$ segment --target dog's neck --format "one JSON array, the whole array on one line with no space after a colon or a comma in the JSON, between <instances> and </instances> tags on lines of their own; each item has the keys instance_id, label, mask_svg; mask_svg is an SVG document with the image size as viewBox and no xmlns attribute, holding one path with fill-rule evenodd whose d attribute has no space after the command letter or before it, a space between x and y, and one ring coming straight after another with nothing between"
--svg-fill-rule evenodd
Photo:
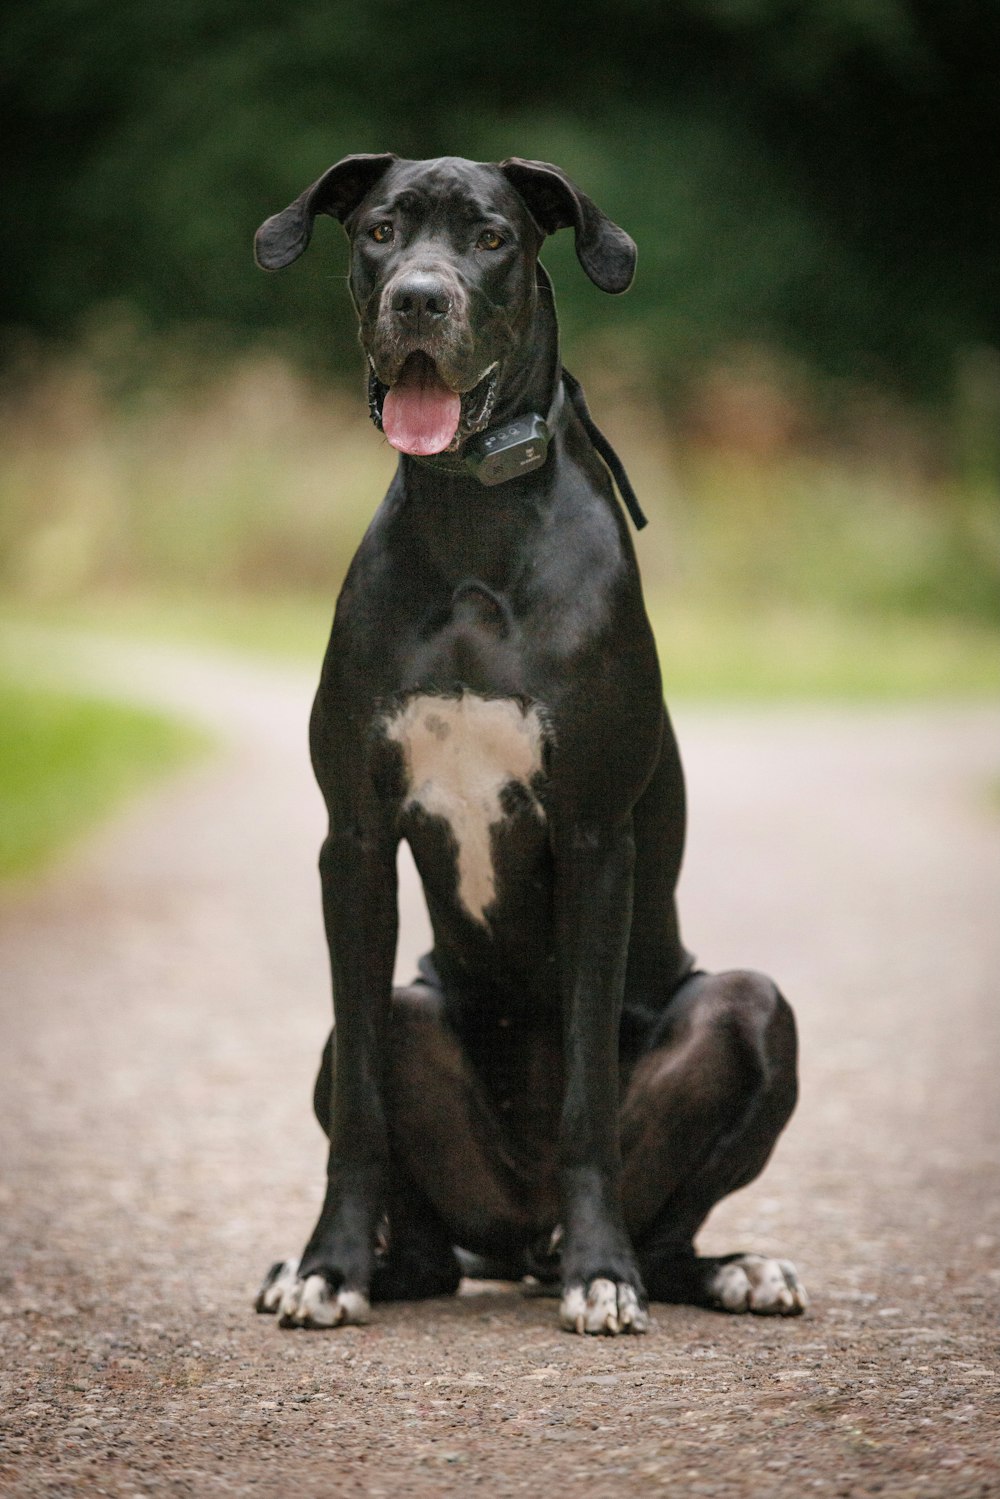
<instances>
[{"instance_id":1,"label":"dog's neck","mask_svg":"<svg viewBox=\"0 0 1000 1499\"><path fill-rule=\"evenodd\" d=\"M536 292L532 317L522 346L515 357L507 360L509 371L498 394L491 417L491 426L530 412L545 415L553 402L561 372L558 329L552 284L543 266L538 262L536 269Z\"/></svg>"},{"instance_id":2,"label":"dog's neck","mask_svg":"<svg viewBox=\"0 0 1000 1499\"><path fill-rule=\"evenodd\" d=\"M510 587L535 549L535 536L544 528L551 497L541 469L527 478L485 488L469 471L447 472L403 455L395 493L405 497L405 512L401 517L403 546L415 548L434 572L451 588L464 579L475 578L500 593Z\"/></svg>"},{"instance_id":3,"label":"dog's neck","mask_svg":"<svg viewBox=\"0 0 1000 1499\"><path fill-rule=\"evenodd\" d=\"M549 492L540 469L535 474L487 487L465 465L460 452L442 456L441 461L400 455L400 471L419 545L433 560L438 570L451 579L474 576L501 589L518 569L536 527L544 526ZM620 460L591 420L580 385L562 368L553 290L543 266L537 265L537 294L528 332L516 356L507 360L513 374L503 382L491 415L490 431L531 412L547 419L551 442L562 442L569 424L578 421L607 465L637 529L646 523Z\"/></svg>"}]
</instances>

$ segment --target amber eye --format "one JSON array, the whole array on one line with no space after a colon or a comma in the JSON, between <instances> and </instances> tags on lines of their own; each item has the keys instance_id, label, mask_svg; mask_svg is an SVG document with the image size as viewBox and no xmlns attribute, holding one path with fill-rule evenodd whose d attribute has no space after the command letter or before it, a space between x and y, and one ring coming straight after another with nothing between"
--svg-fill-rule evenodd
<instances>
[{"instance_id":1,"label":"amber eye","mask_svg":"<svg viewBox=\"0 0 1000 1499\"><path fill-rule=\"evenodd\" d=\"M383 244L391 241L394 235L394 230L392 224L384 220L373 226L369 232L371 237L376 243Z\"/></svg>"},{"instance_id":2,"label":"amber eye","mask_svg":"<svg viewBox=\"0 0 1000 1499\"><path fill-rule=\"evenodd\" d=\"M480 236L478 242L478 248L489 251L495 251L501 248L505 242L503 236L494 230L485 230Z\"/></svg>"}]
</instances>

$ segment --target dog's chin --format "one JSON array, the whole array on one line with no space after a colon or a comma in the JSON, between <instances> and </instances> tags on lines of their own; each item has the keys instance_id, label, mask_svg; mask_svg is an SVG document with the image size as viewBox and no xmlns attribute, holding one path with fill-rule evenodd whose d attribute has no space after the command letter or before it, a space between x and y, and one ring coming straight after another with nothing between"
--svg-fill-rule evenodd
<instances>
[{"instance_id":1,"label":"dog's chin","mask_svg":"<svg viewBox=\"0 0 1000 1499\"><path fill-rule=\"evenodd\" d=\"M411 353L393 369L384 369L381 375L369 355L369 408L372 421L400 451L428 457L438 453L456 453L467 439L487 426L495 404L500 372L499 361L493 361L470 385L439 367L430 355L418 350ZM420 430L420 423L408 422L400 414L400 391L411 390L417 383L434 391L440 405L449 406L448 395L459 400L457 419L453 427L446 414L439 423L429 422L425 430ZM386 400L394 392L387 413Z\"/></svg>"}]
</instances>

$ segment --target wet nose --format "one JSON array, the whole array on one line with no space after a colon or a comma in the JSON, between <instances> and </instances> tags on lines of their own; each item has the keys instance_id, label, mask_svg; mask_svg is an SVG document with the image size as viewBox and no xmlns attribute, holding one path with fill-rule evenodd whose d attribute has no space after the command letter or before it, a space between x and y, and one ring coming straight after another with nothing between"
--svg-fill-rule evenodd
<instances>
[{"instance_id":1,"label":"wet nose","mask_svg":"<svg viewBox=\"0 0 1000 1499\"><path fill-rule=\"evenodd\" d=\"M447 315L451 308L452 300L441 280L430 272L413 272L406 276L394 289L391 301L392 310L402 322L415 326L424 321L436 321Z\"/></svg>"}]
</instances>

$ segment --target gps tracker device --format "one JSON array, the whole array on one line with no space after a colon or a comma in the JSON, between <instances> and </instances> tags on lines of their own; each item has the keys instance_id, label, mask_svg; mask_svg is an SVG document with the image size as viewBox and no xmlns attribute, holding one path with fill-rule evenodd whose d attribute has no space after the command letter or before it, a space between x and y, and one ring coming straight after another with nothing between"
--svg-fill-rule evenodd
<instances>
[{"instance_id":1,"label":"gps tracker device","mask_svg":"<svg viewBox=\"0 0 1000 1499\"><path fill-rule=\"evenodd\" d=\"M499 484L539 468L545 463L550 437L549 428L544 418L536 413L529 413L502 426L492 427L468 443L463 457L466 466L481 484L488 486Z\"/></svg>"}]
</instances>

